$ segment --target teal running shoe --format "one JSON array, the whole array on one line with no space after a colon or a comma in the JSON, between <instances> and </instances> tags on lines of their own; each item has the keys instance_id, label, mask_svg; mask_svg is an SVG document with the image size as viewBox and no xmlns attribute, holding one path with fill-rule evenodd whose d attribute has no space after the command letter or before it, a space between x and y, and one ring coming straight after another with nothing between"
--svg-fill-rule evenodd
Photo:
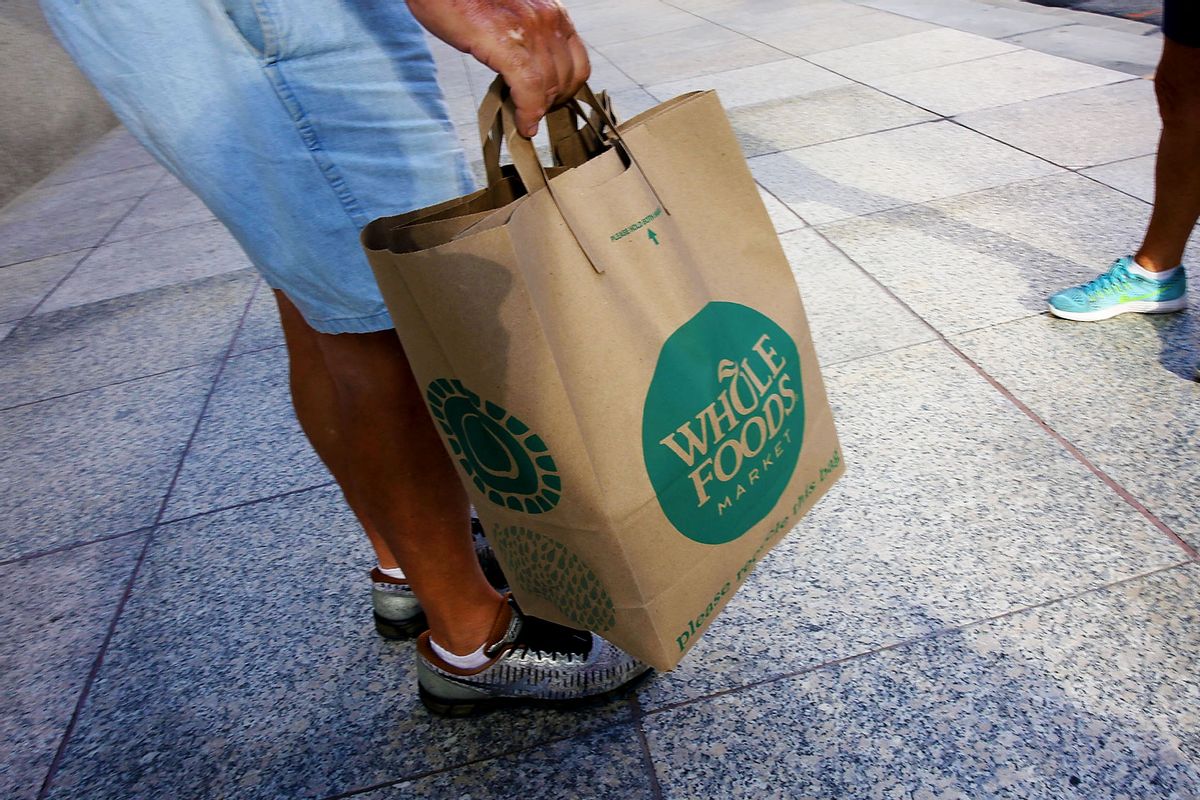
<instances>
[{"instance_id":1,"label":"teal running shoe","mask_svg":"<svg viewBox=\"0 0 1200 800\"><path fill-rule=\"evenodd\" d=\"M1129 266L1134 262L1131 255L1116 260L1108 270L1090 282L1063 290L1051 296L1048 301L1050 312L1057 317L1078 321L1096 321L1110 318L1123 313L1167 313L1185 309L1188 303L1185 271L1181 268L1169 281L1155 281L1130 273Z\"/></svg>"}]
</instances>

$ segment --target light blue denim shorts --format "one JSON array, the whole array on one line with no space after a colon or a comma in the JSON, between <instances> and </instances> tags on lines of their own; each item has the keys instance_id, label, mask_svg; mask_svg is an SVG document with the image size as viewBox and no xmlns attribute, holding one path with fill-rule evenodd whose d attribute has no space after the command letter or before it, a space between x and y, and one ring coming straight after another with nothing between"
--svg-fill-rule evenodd
<instances>
[{"instance_id":1,"label":"light blue denim shorts","mask_svg":"<svg viewBox=\"0 0 1200 800\"><path fill-rule=\"evenodd\" d=\"M285 292L316 330L328 333L379 331L393 326L358 240L359 230L374 218L419 208L470 192L474 185L447 115L424 34L401 0L121 0L40 0L47 19L74 60L101 91L125 126L229 228L270 285Z\"/></svg>"}]
</instances>

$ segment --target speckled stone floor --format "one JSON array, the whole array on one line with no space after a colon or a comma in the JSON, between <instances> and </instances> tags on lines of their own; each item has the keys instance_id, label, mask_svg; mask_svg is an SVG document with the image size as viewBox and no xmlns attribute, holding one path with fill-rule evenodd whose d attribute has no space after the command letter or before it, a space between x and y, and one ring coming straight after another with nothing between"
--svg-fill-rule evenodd
<instances>
[{"instance_id":1,"label":"speckled stone floor","mask_svg":"<svg viewBox=\"0 0 1200 800\"><path fill-rule=\"evenodd\" d=\"M568 4L593 51L596 88L609 88L623 117L688 89L716 87L724 100L804 294L851 469L834 490L768 559L680 668L644 683L636 697L580 714L516 712L461 722L430 717L415 699L412 648L374 637L366 597L369 548L288 410L285 354L269 294L223 227L120 129L0 211L0 796L8 798L709 798L1115 800L1200 798L1200 563L1200 385L1189 379L1200 356L1200 311L1074 325L1044 314L1046 293L1089 277L1135 246L1148 216L1158 123L1149 81L1161 42L1150 26L1005 0L577 0ZM465 57L439 46L440 75L464 145L474 148L473 111L489 76Z\"/></svg>"}]
</instances>

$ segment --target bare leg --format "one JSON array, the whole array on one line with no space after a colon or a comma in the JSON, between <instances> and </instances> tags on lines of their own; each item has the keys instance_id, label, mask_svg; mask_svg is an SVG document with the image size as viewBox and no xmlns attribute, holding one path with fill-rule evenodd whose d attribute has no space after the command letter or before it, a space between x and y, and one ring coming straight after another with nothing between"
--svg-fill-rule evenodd
<instances>
[{"instance_id":1,"label":"bare leg","mask_svg":"<svg viewBox=\"0 0 1200 800\"><path fill-rule=\"evenodd\" d=\"M1164 49L1155 80L1156 91L1163 127L1156 164L1156 183L1154 208L1143 245L1134 257L1147 271L1165 271L1180 264L1188 238L1200 215L1200 48L1187 47L1164 39Z\"/></svg>"},{"instance_id":2,"label":"bare leg","mask_svg":"<svg viewBox=\"0 0 1200 800\"><path fill-rule=\"evenodd\" d=\"M325 335L312 329L284 294L276 292L290 360L293 403L302 428L342 489L346 499L370 537L383 566L401 566L422 605L435 640L455 653L469 653L482 643L497 615L501 599L481 573L469 530L469 507L466 494L435 430L398 339L392 331L364 334Z\"/></svg>"}]
</instances>

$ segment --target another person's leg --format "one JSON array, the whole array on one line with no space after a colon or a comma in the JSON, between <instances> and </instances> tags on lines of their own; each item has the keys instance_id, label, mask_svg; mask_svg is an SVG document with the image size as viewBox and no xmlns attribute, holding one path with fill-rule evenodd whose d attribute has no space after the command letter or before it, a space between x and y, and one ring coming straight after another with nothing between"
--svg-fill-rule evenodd
<instances>
[{"instance_id":1,"label":"another person's leg","mask_svg":"<svg viewBox=\"0 0 1200 800\"><path fill-rule=\"evenodd\" d=\"M1057 317L1080 321L1097 321L1125 313L1167 313L1181 310L1188 305L1186 274L1181 262L1187 241L1200 215L1200 40L1187 39L1195 47L1168 37L1154 81L1163 126L1156 163L1155 203L1143 244L1135 254L1117 259L1108 270L1093 281L1058 292L1049 298L1049 311ZM1200 38L1200 30L1191 31L1189 26L1198 25L1194 10L1184 25L1178 3L1168 2L1168 15L1174 14L1177 30Z\"/></svg>"},{"instance_id":2,"label":"another person's leg","mask_svg":"<svg viewBox=\"0 0 1200 800\"><path fill-rule=\"evenodd\" d=\"M1200 47L1191 47L1166 39L1163 54L1155 79L1159 110L1163 124L1156 164L1155 204L1143 244L1135 256L1137 263L1149 271L1160 273L1180 265L1186 244L1200 216Z\"/></svg>"}]
</instances>

